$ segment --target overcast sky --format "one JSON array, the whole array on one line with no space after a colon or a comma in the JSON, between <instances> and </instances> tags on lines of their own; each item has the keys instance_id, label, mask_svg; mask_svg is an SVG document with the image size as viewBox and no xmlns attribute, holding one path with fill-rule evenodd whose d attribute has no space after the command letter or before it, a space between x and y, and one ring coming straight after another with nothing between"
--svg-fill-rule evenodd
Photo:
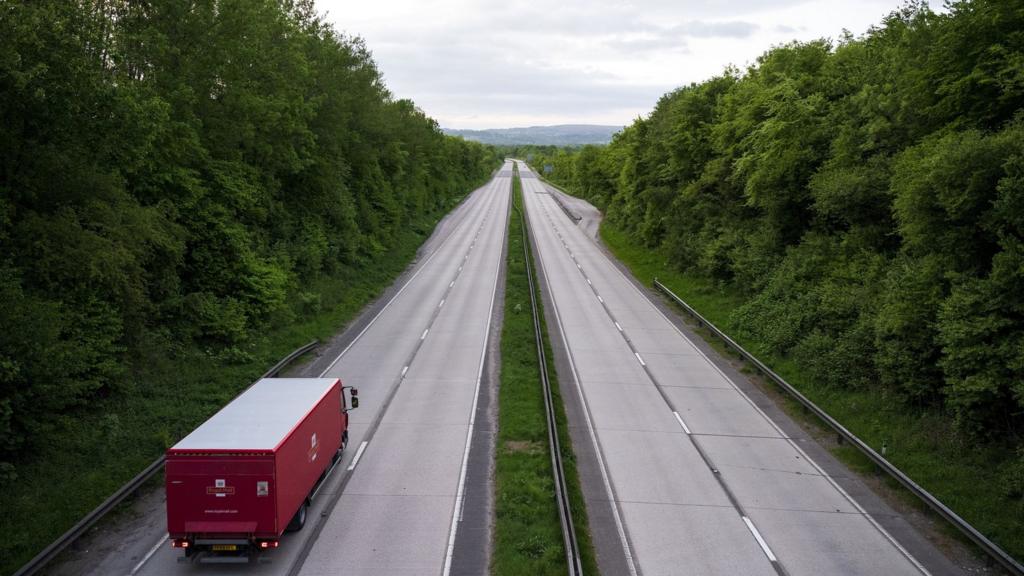
<instances>
[{"instance_id":1,"label":"overcast sky","mask_svg":"<svg viewBox=\"0 0 1024 576\"><path fill-rule=\"evenodd\" d=\"M363 37L395 98L409 98L446 128L493 128L578 123L625 125L650 112L660 96L676 87L717 75L730 63L744 68L771 46L790 41L839 37L844 28L859 35L901 4L901 0L622 0L506 0L317 0L318 9L343 33ZM941 8L941 0L931 0L932 9Z\"/></svg>"}]
</instances>

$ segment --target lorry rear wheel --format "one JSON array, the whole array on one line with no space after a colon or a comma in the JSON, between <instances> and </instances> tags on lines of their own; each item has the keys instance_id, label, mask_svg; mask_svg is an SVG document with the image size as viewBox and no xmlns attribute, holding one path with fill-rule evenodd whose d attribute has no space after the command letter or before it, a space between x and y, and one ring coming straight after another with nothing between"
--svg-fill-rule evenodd
<instances>
[{"instance_id":1,"label":"lorry rear wheel","mask_svg":"<svg viewBox=\"0 0 1024 576\"><path fill-rule=\"evenodd\" d=\"M308 504L304 501L290 522L286 529L287 531L292 532L298 531L302 529L306 521Z\"/></svg>"}]
</instances>

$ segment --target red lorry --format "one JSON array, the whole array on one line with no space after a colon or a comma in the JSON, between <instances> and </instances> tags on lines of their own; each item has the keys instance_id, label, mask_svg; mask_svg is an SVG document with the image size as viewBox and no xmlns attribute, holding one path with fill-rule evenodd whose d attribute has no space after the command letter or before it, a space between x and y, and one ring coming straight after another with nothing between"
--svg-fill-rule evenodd
<instances>
[{"instance_id":1,"label":"red lorry","mask_svg":"<svg viewBox=\"0 0 1024 576\"><path fill-rule=\"evenodd\" d=\"M343 386L338 378L267 378L256 383L166 452L166 483L168 532L173 546L184 549L186 558L202 556L204 561L249 561L261 551L277 547L284 530L298 530L304 525L310 498L348 441L348 411L343 390L349 389L352 409L358 406L357 389Z\"/></svg>"}]
</instances>

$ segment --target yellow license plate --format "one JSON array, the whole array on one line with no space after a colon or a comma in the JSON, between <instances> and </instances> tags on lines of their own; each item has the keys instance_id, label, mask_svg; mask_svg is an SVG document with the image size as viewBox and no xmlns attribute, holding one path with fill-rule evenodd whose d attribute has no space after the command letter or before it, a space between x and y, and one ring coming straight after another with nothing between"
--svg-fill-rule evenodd
<instances>
[{"instance_id":1,"label":"yellow license plate","mask_svg":"<svg viewBox=\"0 0 1024 576\"><path fill-rule=\"evenodd\" d=\"M223 544L219 545L213 545L212 548L213 551L234 551L238 550L237 545L231 544Z\"/></svg>"}]
</instances>

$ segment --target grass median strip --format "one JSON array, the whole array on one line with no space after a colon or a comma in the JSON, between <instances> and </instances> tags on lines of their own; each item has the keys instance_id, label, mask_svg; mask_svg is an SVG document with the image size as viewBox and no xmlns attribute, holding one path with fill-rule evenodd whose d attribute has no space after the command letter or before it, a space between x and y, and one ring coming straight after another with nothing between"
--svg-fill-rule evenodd
<instances>
[{"instance_id":1,"label":"grass median strip","mask_svg":"<svg viewBox=\"0 0 1024 576\"><path fill-rule=\"evenodd\" d=\"M567 569L565 552L555 494L555 485L547 439L544 399L530 307L530 297L524 252L522 220L514 209L509 226L505 299L501 346L501 369L499 399L499 427L495 469L495 542L491 573L499 576L549 574L565 574ZM569 498L585 573L597 574L596 565L587 527L587 520L562 404L545 331L544 342L547 355ZM514 180L514 201L521 210L521 184L517 174Z\"/></svg>"}]
</instances>

